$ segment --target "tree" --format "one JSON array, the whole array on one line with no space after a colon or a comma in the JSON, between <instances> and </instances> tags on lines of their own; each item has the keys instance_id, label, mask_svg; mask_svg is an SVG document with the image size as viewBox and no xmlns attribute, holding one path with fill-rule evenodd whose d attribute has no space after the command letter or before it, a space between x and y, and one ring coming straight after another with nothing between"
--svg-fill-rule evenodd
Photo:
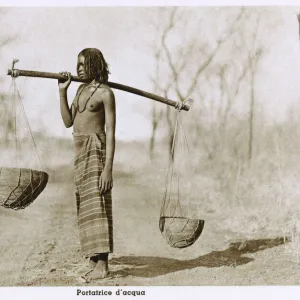
<instances>
[{"instance_id":1,"label":"tree","mask_svg":"<svg viewBox=\"0 0 300 300\"><path fill-rule=\"evenodd\" d=\"M1 113L6 110L2 108L1 112L0 110L1 121L1 124L0 122L2 128L7 128L9 132L10 131L15 131L16 129L16 124L12 121L15 113L8 110L6 112L12 116L10 119L8 116L3 116ZM13 42L16 38L16 36L9 35L5 35L2 31L0 37L0 56L1 54L1 50L6 47ZM4 17L8 10L4 9L0 9L0 27L1 25L1 21ZM5 105L4 102L5 104L4 98L5 100L6 95L0 94L0 101L2 102L2 106ZM5 133L7 136L7 131ZM6 139L8 138L6 135Z\"/></svg>"},{"instance_id":2,"label":"tree","mask_svg":"<svg viewBox=\"0 0 300 300\"><path fill-rule=\"evenodd\" d=\"M208 39L203 39L199 36L191 34L190 36L184 35L184 31L190 29L186 21L194 18L188 15L192 12L183 9L173 8L168 12L167 21L161 29L160 38L160 42L156 44L155 58L157 66L156 78L153 78L155 88L167 97L173 96L182 102L191 97L200 86L201 77L207 78L207 72L222 48L234 34L236 30L244 12L244 8L240 8L233 15L233 20L226 23L226 29L217 33L212 41ZM174 116L174 110L172 111L170 107L166 107L162 118L162 114L157 114L154 105L152 116L152 132L156 132L158 125L164 119L168 128L168 149L170 154L173 138ZM201 17L197 16L196 26L200 27L205 24L205 20ZM150 143L150 153L153 153L153 148L155 137L153 133ZM174 42L180 35L181 41L176 44L177 48L174 48ZM159 71L163 69L165 73Z\"/></svg>"}]
</instances>

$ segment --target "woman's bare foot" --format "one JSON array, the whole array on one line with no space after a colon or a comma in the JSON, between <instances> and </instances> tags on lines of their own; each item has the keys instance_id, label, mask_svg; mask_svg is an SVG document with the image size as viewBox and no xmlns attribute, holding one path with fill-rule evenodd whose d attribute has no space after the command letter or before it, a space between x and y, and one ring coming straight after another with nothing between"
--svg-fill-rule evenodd
<instances>
[{"instance_id":1,"label":"woman's bare foot","mask_svg":"<svg viewBox=\"0 0 300 300\"><path fill-rule=\"evenodd\" d=\"M104 279L108 274L108 263L107 261L99 260L94 269L87 275L87 279L89 280L93 280Z\"/></svg>"},{"instance_id":2,"label":"woman's bare foot","mask_svg":"<svg viewBox=\"0 0 300 300\"><path fill-rule=\"evenodd\" d=\"M89 261L89 268L92 270L96 267L97 263L97 261L93 260L90 258Z\"/></svg>"},{"instance_id":3,"label":"woman's bare foot","mask_svg":"<svg viewBox=\"0 0 300 300\"><path fill-rule=\"evenodd\" d=\"M104 279L108 274L108 253L103 253L101 254L91 258L89 264L92 269L92 271L87 274L86 278L88 281L95 280Z\"/></svg>"}]
</instances>

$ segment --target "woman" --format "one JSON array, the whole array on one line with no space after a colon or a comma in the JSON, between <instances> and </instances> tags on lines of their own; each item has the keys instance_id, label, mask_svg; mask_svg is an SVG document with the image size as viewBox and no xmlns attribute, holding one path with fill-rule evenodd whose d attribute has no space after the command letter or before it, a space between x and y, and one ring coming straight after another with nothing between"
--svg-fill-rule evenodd
<instances>
[{"instance_id":1,"label":"woman","mask_svg":"<svg viewBox=\"0 0 300 300\"><path fill-rule=\"evenodd\" d=\"M77 69L78 76L87 83L79 86L75 99L69 108L67 97L67 90L71 82L71 73L62 72L68 79L64 81L59 81L60 106L63 122L67 128L73 126L73 134L75 146L75 179L78 222L80 233L81 248L84 255L90 258L90 265L92 269L87 275L87 279L103 279L108 273L108 256L113 250L112 203L111 191L113 184L112 172L115 147L115 129L116 119L114 94L107 84L109 72L108 66L101 52L94 48L86 48L78 54Z\"/></svg>"}]
</instances>

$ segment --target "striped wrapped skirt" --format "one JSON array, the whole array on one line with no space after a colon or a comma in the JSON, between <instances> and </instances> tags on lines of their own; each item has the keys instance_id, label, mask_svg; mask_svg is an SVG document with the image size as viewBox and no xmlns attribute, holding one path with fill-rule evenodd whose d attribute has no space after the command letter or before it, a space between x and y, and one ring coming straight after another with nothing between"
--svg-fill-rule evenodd
<instances>
[{"instance_id":1,"label":"striped wrapped skirt","mask_svg":"<svg viewBox=\"0 0 300 300\"><path fill-rule=\"evenodd\" d=\"M95 133L87 135L80 135L73 133L75 148L75 163L74 161L77 210L80 240L82 252L87 258L97 254L113 252L113 231L112 208L112 201L111 190L103 195L100 194L99 185L99 179L104 168L105 162L105 153L106 149L105 142L105 133Z\"/></svg>"}]
</instances>

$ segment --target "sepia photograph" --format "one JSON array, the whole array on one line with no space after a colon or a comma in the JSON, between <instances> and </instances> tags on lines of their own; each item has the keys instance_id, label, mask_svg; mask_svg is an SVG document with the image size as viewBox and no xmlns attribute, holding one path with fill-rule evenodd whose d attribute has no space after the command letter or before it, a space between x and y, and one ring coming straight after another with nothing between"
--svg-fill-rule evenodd
<instances>
[{"instance_id":1,"label":"sepia photograph","mask_svg":"<svg viewBox=\"0 0 300 300\"><path fill-rule=\"evenodd\" d=\"M0 6L0 236L0 287L79 287L212 286L296 286L300 284L300 158L300 2L298 6L249 6L245 5L211 6L125 6ZM143 290L136 289L132 296L143 295Z\"/></svg>"}]
</instances>

